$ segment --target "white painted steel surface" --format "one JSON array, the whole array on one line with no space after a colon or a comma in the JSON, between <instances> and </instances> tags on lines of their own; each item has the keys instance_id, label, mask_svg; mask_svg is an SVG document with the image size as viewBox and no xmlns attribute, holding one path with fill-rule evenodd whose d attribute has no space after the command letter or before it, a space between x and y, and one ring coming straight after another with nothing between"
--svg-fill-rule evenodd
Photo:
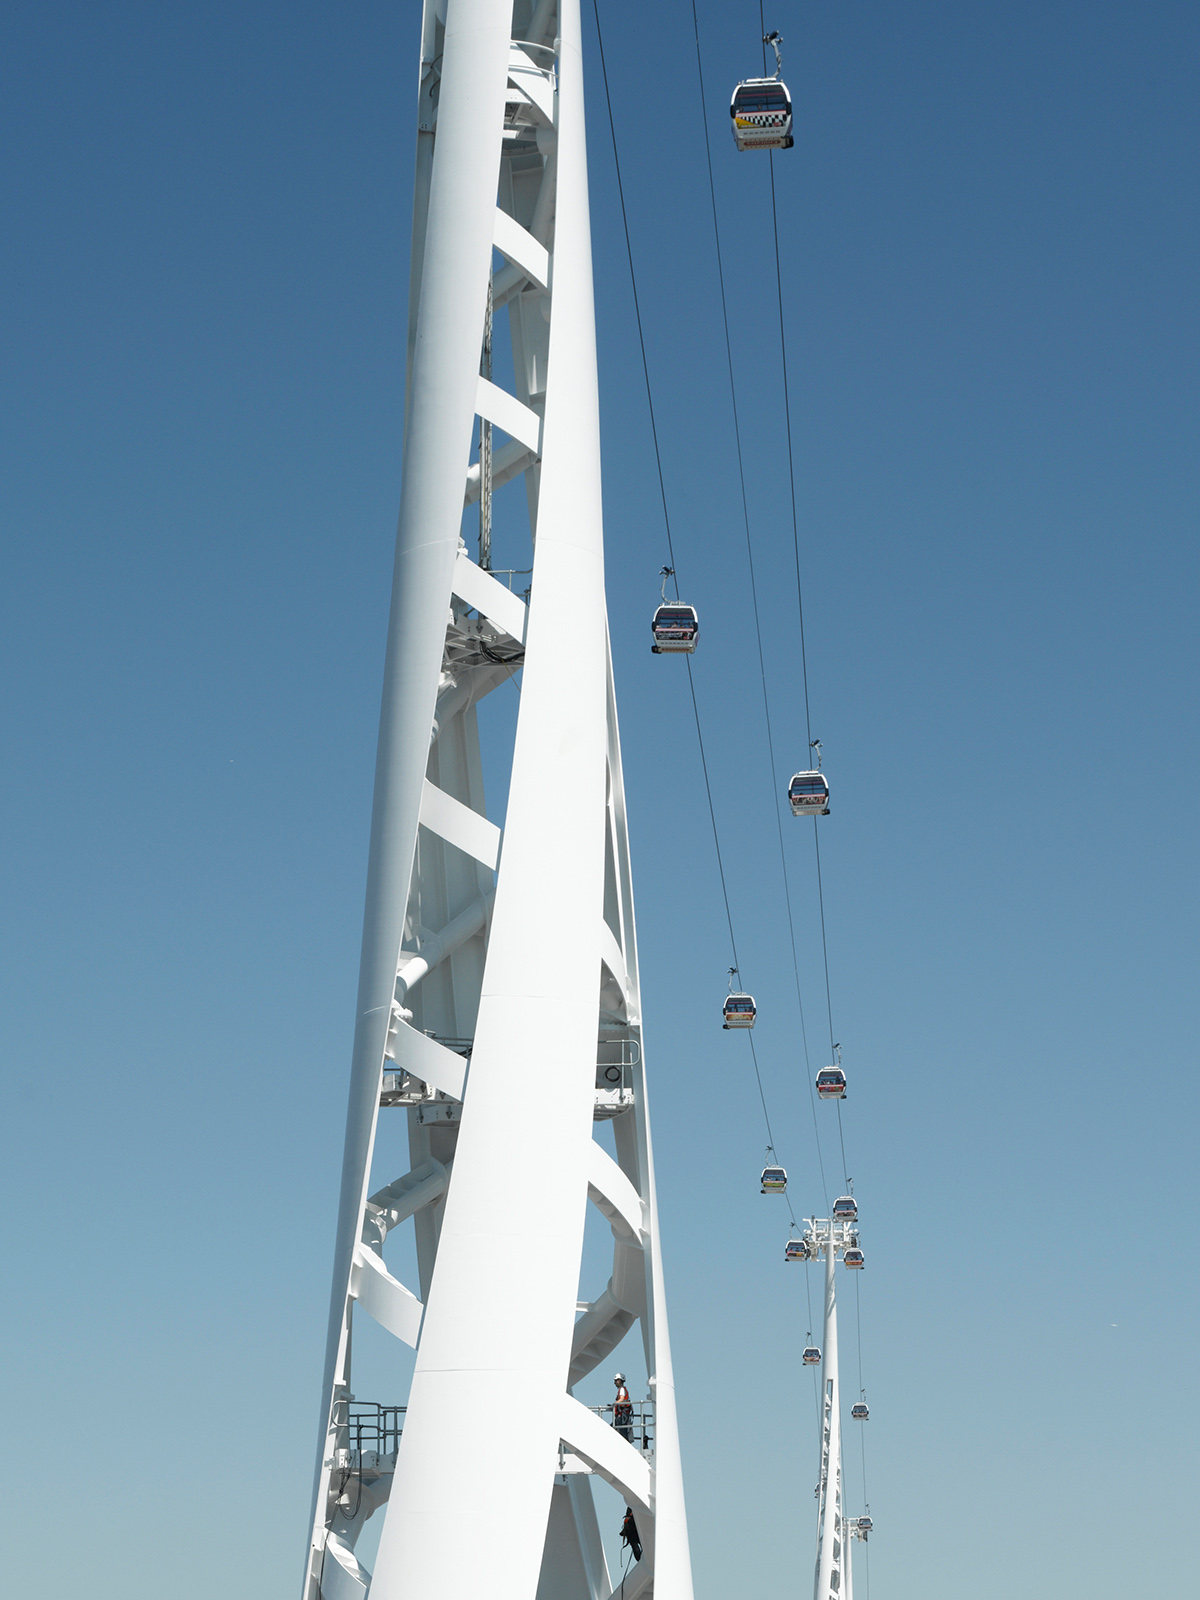
<instances>
[{"instance_id":1,"label":"white painted steel surface","mask_svg":"<svg viewBox=\"0 0 1200 1600\"><path fill-rule=\"evenodd\" d=\"M853 1600L853 1574L852 1570L853 1526L852 1519L842 1518L842 1544L843 1578L841 1593L841 1600Z\"/></svg>"},{"instance_id":2,"label":"white painted steel surface","mask_svg":"<svg viewBox=\"0 0 1200 1600\"><path fill-rule=\"evenodd\" d=\"M844 1490L842 1465L836 1288L836 1261L857 1238L852 1225L828 1220L812 1219L805 1235L825 1261L824 1316L822 1343L822 1399L818 1489L817 1547L814 1577L814 1600L848 1600L850 1558L848 1541L844 1536Z\"/></svg>"},{"instance_id":3,"label":"white painted steel surface","mask_svg":"<svg viewBox=\"0 0 1200 1600\"><path fill-rule=\"evenodd\" d=\"M636 1508L645 1553L625 1592L691 1600L692 1586L653 1177L623 785L604 600L598 405L579 0L427 0L423 19L403 481L381 718L359 992L305 1600L370 1594L381 1600L607 1600L612 1588L591 1495L601 1477ZM384 1519L373 1578L353 1555L363 1517L349 1485L363 1461L351 1423L351 1328L356 1305L401 1341L417 1344L415 1370L395 1458L371 1458L371 1505ZM523 474L533 545L528 603L474 563L461 544L463 506ZM630 1443L570 1393L639 1322L653 1403L653 1447ZM521 671L521 691L504 828L486 814L476 706ZM411 1170L368 1197L384 1067L388 1070L385 1116L407 1118ZM610 1225L613 1274L592 1300L579 1302L584 1221L590 1203ZM508 309L516 393L480 376L490 273L491 306ZM413 1220L420 1284L403 1285L383 1262L387 1233ZM476 416L513 436L493 454L489 481L470 457ZM616 1160L592 1138L598 1116L613 1130ZM615 1041L620 1082L599 1076ZM562 615L571 616L571 649L563 651ZM532 1140L552 1163L528 1159Z\"/></svg>"}]
</instances>

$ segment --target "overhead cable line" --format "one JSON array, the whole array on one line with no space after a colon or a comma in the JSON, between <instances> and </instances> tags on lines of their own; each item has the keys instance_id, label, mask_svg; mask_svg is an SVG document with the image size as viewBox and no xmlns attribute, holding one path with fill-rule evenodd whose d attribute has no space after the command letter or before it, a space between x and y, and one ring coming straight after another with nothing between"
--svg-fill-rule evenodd
<instances>
[{"instance_id":1,"label":"overhead cable line","mask_svg":"<svg viewBox=\"0 0 1200 1600\"><path fill-rule=\"evenodd\" d=\"M631 283L636 322L647 396L649 414L671 570L670 576L674 579L675 595L679 599L679 584L674 572L675 562L667 498L649 377L647 356L631 244L604 50L597 0L592 0L602 73L618 191Z\"/></svg>"},{"instance_id":2,"label":"overhead cable line","mask_svg":"<svg viewBox=\"0 0 1200 1600\"><path fill-rule=\"evenodd\" d=\"M807 673L802 582L799 553L798 523L787 354L774 168L774 151L768 151L769 161L781 361L783 385L795 568L806 729L811 750L811 721ZM812 822L828 1024L831 1056L837 1048L834 1038L827 938L817 819L814 815ZM839 1103L839 1136L841 1132L840 1107ZM845 1160L843 1142L843 1168Z\"/></svg>"},{"instance_id":3,"label":"overhead cable line","mask_svg":"<svg viewBox=\"0 0 1200 1600\"><path fill-rule=\"evenodd\" d=\"M782 289L782 277L773 150L768 150L773 238L786 435L801 658L806 734L809 750L813 748L809 690L807 670L802 576L799 551L798 518L785 318ZM827 945L817 823L814 815L814 846L817 874L824 969L831 1052L835 1049ZM766 40L763 0L759 0L760 26L763 32L763 69L766 74Z\"/></svg>"},{"instance_id":4,"label":"overhead cable line","mask_svg":"<svg viewBox=\"0 0 1200 1600\"><path fill-rule=\"evenodd\" d=\"M862 1364L861 1294L858 1274L855 1275L857 1343L859 1388L860 1400L864 1394ZM862 1476L864 1505L870 1504L867 1489L865 1450L865 1426L860 1425L860 1438L862 1453Z\"/></svg>"},{"instance_id":5,"label":"overhead cable line","mask_svg":"<svg viewBox=\"0 0 1200 1600\"><path fill-rule=\"evenodd\" d=\"M773 811L776 823L785 903L809 1097L822 1186L827 1208L829 1201L812 1078L789 879L777 788L778 776L773 737L749 518L746 482L719 225L696 1L691 0L699 91L704 137L714 242L720 292L727 367L753 612L758 656L771 781ZM806 722L807 718L807 681L805 672Z\"/></svg>"},{"instance_id":6,"label":"overhead cable line","mask_svg":"<svg viewBox=\"0 0 1200 1600\"><path fill-rule=\"evenodd\" d=\"M613 111L597 0L593 0L593 9L618 191L652 436L668 549L677 599L679 594L667 497L656 423L649 370L623 185ZM740 966L717 824L691 661L689 656L686 665L714 845L735 969ZM750 1038L751 1055L771 1153L776 1154L774 1137L754 1041ZM790 1197L785 1193L790 1218L794 1228L796 1220Z\"/></svg>"},{"instance_id":7,"label":"overhead cable line","mask_svg":"<svg viewBox=\"0 0 1200 1600\"><path fill-rule=\"evenodd\" d=\"M799 631L806 732L806 739L811 750L812 736L806 658L804 618L798 535L798 520L784 316L773 150L768 149L773 230L784 398L792 525L799 617ZM759 0L760 26L763 33L763 71L766 76L766 33L763 15L763 0Z\"/></svg>"},{"instance_id":8,"label":"overhead cable line","mask_svg":"<svg viewBox=\"0 0 1200 1600\"><path fill-rule=\"evenodd\" d=\"M696 1L691 0L699 87L712 218L743 513L772 781L777 782L762 639L759 617L727 303ZM807 746L813 748L805 636L802 579L799 551L798 516L778 220L773 151L768 150L774 251L792 524ZM831 1059L838 1057L833 1027L830 980L817 817L812 818ZM807 1065L808 1057L791 900L777 798L776 816L796 986ZM862 1391L861 1297L857 1274L855 1278L859 1384ZM840 1151L846 1188L850 1188L839 1099L836 1103ZM809 1090L824 1188L824 1169L810 1077ZM763 71L766 76L766 34L763 4L760 0L760 28L763 38ZM866 1499L865 1430L861 1435L864 1502Z\"/></svg>"},{"instance_id":9,"label":"overhead cable line","mask_svg":"<svg viewBox=\"0 0 1200 1600\"><path fill-rule=\"evenodd\" d=\"M810 752L813 746L806 654L802 578L799 550L798 519L788 365L773 149L768 151L772 222L789 479L806 735ZM813 816L813 836L831 1058L840 1060L834 1035L827 940L817 818ZM860 1397L864 1394L862 1366L861 1294L857 1273L855 1277L857 1350ZM708 135L707 110L704 106L704 125L714 226L720 270L719 232ZM840 1099L837 1103L839 1141L847 1190L850 1186L846 1161ZM864 1506L868 1504L865 1450L865 1425L860 1430ZM721 271L722 304L732 388L733 379L723 275ZM698 66L703 101L703 80L696 9L696 0L692 0ZM766 34L763 0L759 0L760 30L763 36L763 71L766 76ZM869 1600L869 1571L864 1543L864 1596ZM740 438L739 434L739 468L741 472Z\"/></svg>"}]
</instances>

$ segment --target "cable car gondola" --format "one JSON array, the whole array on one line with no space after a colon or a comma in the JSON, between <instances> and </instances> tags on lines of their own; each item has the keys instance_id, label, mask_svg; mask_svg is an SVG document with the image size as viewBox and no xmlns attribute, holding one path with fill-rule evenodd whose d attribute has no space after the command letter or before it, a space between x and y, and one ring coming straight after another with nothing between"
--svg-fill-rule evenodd
<instances>
[{"instance_id":1,"label":"cable car gondola","mask_svg":"<svg viewBox=\"0 0 1200 1600\"><path fill-rule=\"evenodd\" d=\"M741 1028L753 1028L756 1017L756 1009L753 996L747 993L731 992L724 1003L724 1029Z\"/></svg>"},{"instance_id":2,"label":"cable car gondola","mask_svg":"<svg viewBox=\"0 0 1200 1600\"><path fill-rule=\"evenodd\" d=\"M761 1192L765 1194L770 1193L785 1193L787 1186L787 1177L786 1170L781 1166L766 1166L763 1170L761 1176Z\"/></svg>"},{"instance_id":3,"label":"cable car gondola","mask_svg":"<svg viewBox=\"0 0 1200 1600\"><path fill-rule=\"evenodd\" d=\"M844 1263L847 1268L854 1270L864 1269L865 1259L863 1251L855 1246L845 1250Z\"/></svg>"},{"instance_id":4,"label":"cable car gondola","mask_svg":"<svg viewBox=\"0 0 1200 1600\"><path fill-rule=\"evenodd\" d=\"M825 1099L842 1099L846 1097L846 1075L839 1066L831 1066L823 1069L817 1074L815 1085L819 1097Z\"/></svg>"},{"instance_id":5,"label":"cable car gondola","mask_svg":"<svg viewBox=\"0 0 1200 1600\"><path fill-rule=\"evenodd\" d=\"M847 1195L838 1198L833 1205L832 1212L834 1220L849 1223L857 1222L858 1213L857 1204L853 1196Z\"/></svg>"},{"instance_id":6,"label":"cable car gondola","mask_svg":"<svg viewBox=\"0 0 1200 1600\"><path fill-rule=\"evenodd\" d=\"M862 1516L857 1519L857 1530L860 1538L866 1540L869 1534L873 1529L873 1522L870 1515Z\"/></svg>"},{"instance_id":7,"label":"cable car gondola","mask_svg":"<svg viewBox=\"0 0 1200 1600\"><path fill-rule=\"evenodd\" d=\"M651 653L695 653L698 638L698 618L694 607L676 602L669 602L657 606L652 622L653 643Z\"/></svg>"},{"instance_id":8,"label":"cable car gondola","mask_svg":"<svg viewBox=\"0 0 1200 1600\"><path fill-rule=\"evenodd\" d=\"M724 1029L743 1028L753 1028L756 1018L756 1006L753 996L743 991L734 991L733 986L734 980L739 976L737 968L732 966L729 970L730 992L725 1000L723 1008L723 1025Z\"/></svg>"},{"instance_id":9,"label":"cable car gondola","mask_svg":"<svg viewBox=\"0 0 1200 1600\"><path fill-rule=\"evenodd\" d=\"M791 779L788 789L788 800L794 816L829 815L829 786L822 772L816 770L797 772Z\"/></svg>"},{"instance_id":10,"label":"cable car gondola","mask_svg":"<svg viewBox=\"0 0 1200 1600\"><path fill-rule=\"evenodd\" d=\"M809 1346L804 1349L802 1359L805 1366L813 1366L820 1365L821 1361L821 1350L817 1347L813 1346Z\"/></svg>"},{"instance_id":11,"label":"cable car gondola","mask_svg":"<svg viewBox=\"0 0 1200 1600\"><path fill-rule=\"evenodd\" d=\"M860 1402L853 1405L851 1409L851 1416L853 1420L864 1422L869 1421L869 1406L864 1402Z\"/></svg>"},{"instance_id":12,"label":"cable car gondola","mask_svg":"<svg viewBox=\"0 0 1200 1600\"><path fill-rule=\"evenodd\" d=\"M781 35L776 31L764 36L763 42L771 44L776 56L776 72L772 77L752 78L738 83L731 98L730 113L736 147L739 152L755 149L792 149L794 142L792 135L793 114L791 97L786 85L782 80Z\"/></svg>"},{"instance_id":13,"label":"cable car gondola","mask_svg":"<svg viewBox=\"0 0 1200 1600\"><path fill-rule=\"evenodd\" d=\"M652 621L652 653L694 653L698 639L698 616L695 608L679 601L668 601L665 592L667 578L674 575L674 568L665 567L660 570L663 581L661 602L656 609Z\"/></svg>"},{"instance_id":14,"label":"cable car gondola","mask_svg":"<svg viewBox=\"0 0 1200 1600\"><path fill-rule=\"evenodd\" d=\"M806 1262L811 1258L810 1247L804 1238L793 1238L788 1240L785 1246L785 1262L792 1262L797 1261Z\"/></svg>"}]
</instances>

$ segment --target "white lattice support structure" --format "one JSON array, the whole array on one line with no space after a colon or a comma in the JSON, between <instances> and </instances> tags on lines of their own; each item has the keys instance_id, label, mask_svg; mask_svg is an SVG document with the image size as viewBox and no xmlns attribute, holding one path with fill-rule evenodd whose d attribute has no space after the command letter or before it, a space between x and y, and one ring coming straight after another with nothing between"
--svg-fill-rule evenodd
<instances>
[{"instance_id":1,"label":"white lattice support structure","mask_svg":"<svg viewBox=\"0 0 1200 1600\"><path fill-rule=\"evenodd\" d=\"M612 1590L590 1486L600 1476L634 1509L646 1554L625 1583L626 1599L691 1600L692 1589L652 1164L623 785L604 600L598 406L579 3L564 0L426 0L422 35L403 481L381 719L359 991L305 1600L608 1600ZM367 1455L351 1429L351 1335L356 1306L417 1352L399 1448ZM468 556L461 535L464 508L523 477L534 551L528 604ZM574 1398L571 1389L607 1356L639 1322L653 1399L653 1441L635 1445ZM486 815L476 707L520 672L520 702L504 826ZM592 1301L578 1302L585 1218L593 1203L613 1232L613 1276ZM369 1193L378 1116L408 1118L410 1171ZM487 306L508 314L516 392L479 375ZM420 1284L406 1288L384 1264L386 1236L413 1219ZM373 1579L354 1556L364 1496L384 1519ZM616 1160L593 1137L597 1119L612 1121ZM471 461L476 418L491 425Z\"/></svg>"},{"instance_id":2,"label":"white lattice support structure","mask_svg":"<svg viewBox=\"0 0 1200 1600\"><path fill-rule=\"evenodd\" d=\"M819 1447L817 1546L814 1579L814 1600L851 1600L850 1549L845 1530L838 1364L838 1334L835 1268L838 1255L844 1255L847 1246L857 1245L857 1235L852 1226L835 1221L811 1219L805 1232L813 1257L824 1257L825 1269L821 1378L821 1429Z\"/></svg>"},{"instance_id":3,"label":"white lattice support structure","mask_svg":"<svg viewBox=\"0 0 1200 1600\"><path fill-rule=\"evenodd\" d=\"M842 1584L840 1600L853 1600L853 1583L852 1548L855 1535L853 1519L843 1517L841 1526L842 1562Z\"/></svg>"}]
</instances>

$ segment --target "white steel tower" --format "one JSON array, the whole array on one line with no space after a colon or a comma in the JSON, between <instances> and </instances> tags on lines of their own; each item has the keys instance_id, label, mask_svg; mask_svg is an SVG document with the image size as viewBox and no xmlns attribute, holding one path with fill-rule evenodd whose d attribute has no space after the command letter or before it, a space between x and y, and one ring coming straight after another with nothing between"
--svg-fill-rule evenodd
<instances>
[{"instance_id":1,"label":"white steel tower","mask_svg":"<svg viewBox=\"0 0 1200 1600\"><path fill-rule=\"evenodd\" d=\"M403 480L381 714L355 1035L305 1600L573 1600L606 1600L613 1593L591 1493L594 1476L607 1480L633 1511L645 1554L623 1584L624 1599L691 1600L692 1588L656 1210L621 762L605 613L595 339L579 0L425 0L420 73ZM351 1391L352 1318L365 1312L417 1351L408 1403L365 1418ZM605 1358L638 1321L652 1396L621 1431L573 1396L571 1388ZM486 815L476 706L522 670L507 808L503 819ZM492 493L523 476L532 539L515 565L530 572L525 598L490 571ZM578 1300L585 1217L592 1203L612 1227L613 1273L589 1300ZM370 1193L379 1117L407 1119L410 1170ZM411 1290L384 1263L385 1237L412 1217L420 1283ZM492 382L492 317L507 307L515 390ZM376 1506L385 1519L373 1579L353 1554L359 1527ZM472 560L460 535L465 508L480 504L480 561ZM592 1135L611 1121L616 1159Z\"/></svg>"},{"instance_id":2,"label":"white steel tower","mask_svg":"<svg viewBox=\"0 0 1200 1600\"><path fill-rule=\"evenodd\" d=\"M850 1551L843 1508L843 1487L838 1366L838 1342L835 1268L838 1256L857 1246L858 1236L854 1224L812 1218L805 1233L811 1259L825 1259L824 1321L821 1348L821 1406L816 1565L814 1579L814 1600L851 1600Z\"/></svg>"}]
</instances>

